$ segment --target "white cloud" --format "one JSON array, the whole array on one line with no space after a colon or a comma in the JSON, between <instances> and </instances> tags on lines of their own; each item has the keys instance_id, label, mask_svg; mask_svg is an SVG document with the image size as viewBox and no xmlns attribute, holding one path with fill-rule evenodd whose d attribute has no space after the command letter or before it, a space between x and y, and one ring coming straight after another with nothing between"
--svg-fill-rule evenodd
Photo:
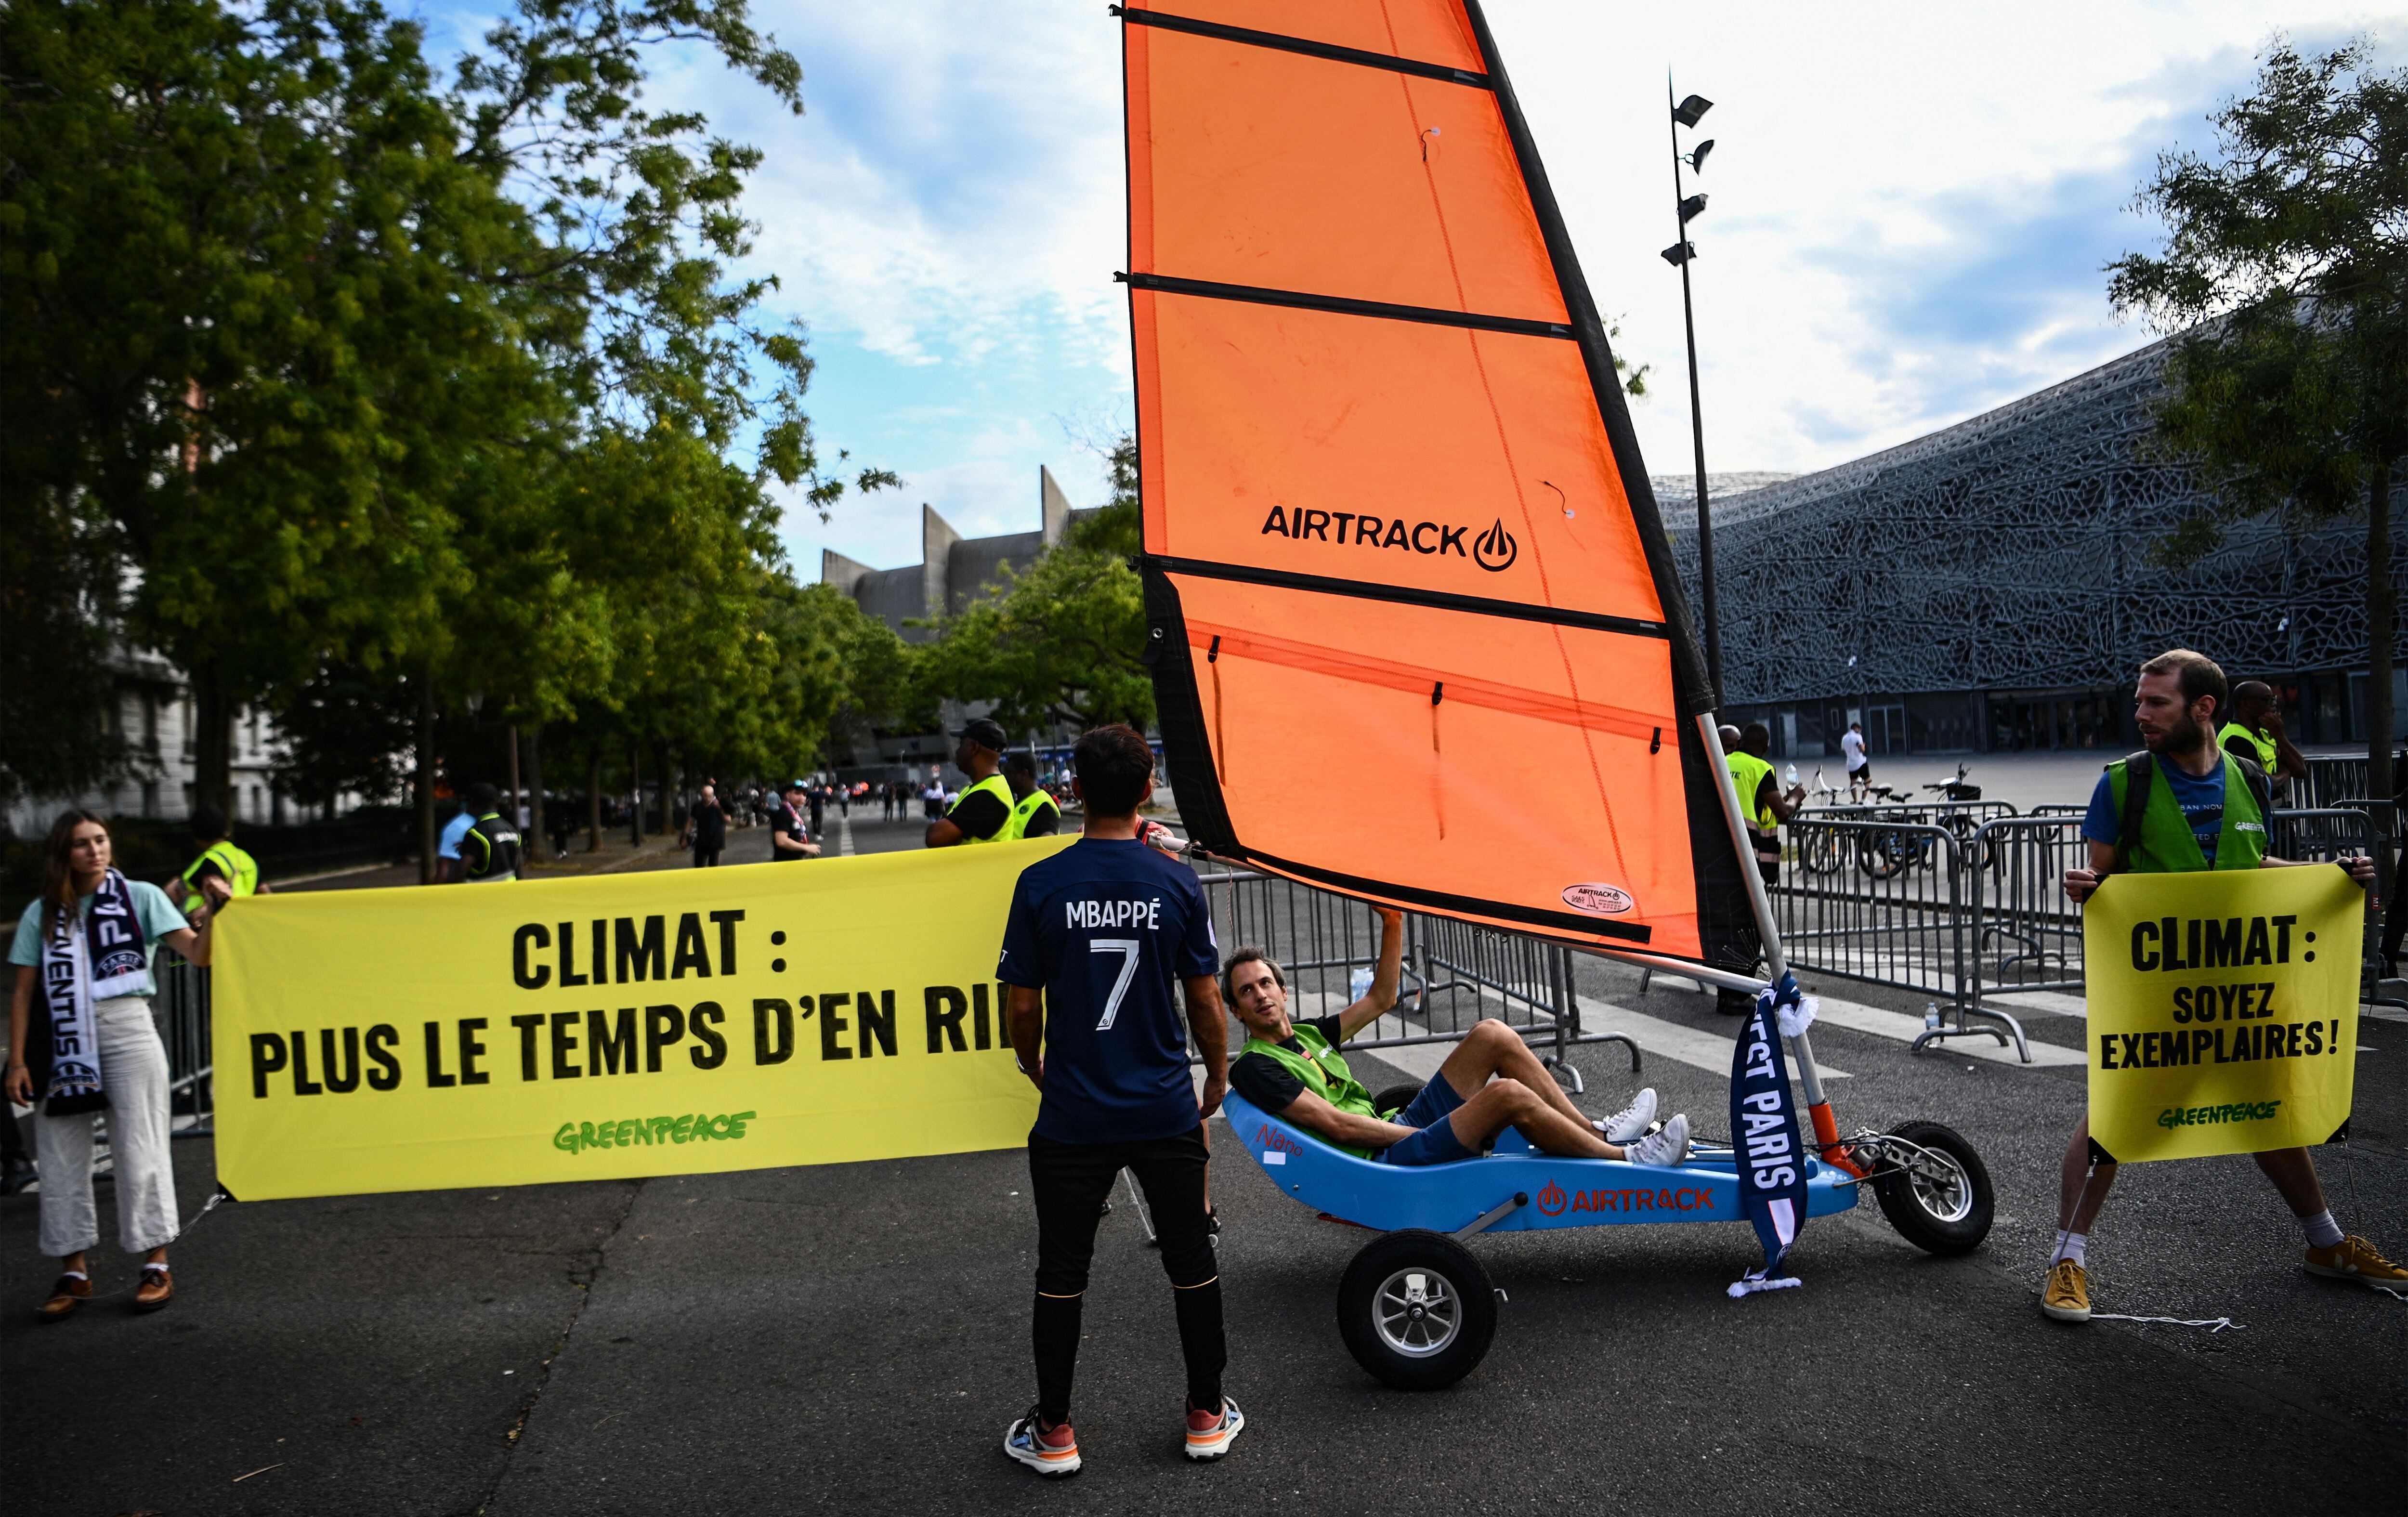
<instances>
[{"instance_id":1,"label":"white cloud","mask_svg":"<svg viewBox=\"0 0 2408 1517\"><path fill-rule=\"evenodd\" d=\"M1713 203L1694 232L1710 465L1716 469L1825 467L1950 422L2140 346L2151 334L2113 319L2099 265L2153 235L2123 208L2161 146L2206 143L2205 110L2250 85L2253 54L2277 27L2315 47L2364 30L2408 39L2408 19L2333 4L2069 0L1803 7L1756 0L1702 9L1563 0L1491 0L1489 15L1602 308L1621 314L1627 356L1654 365L1654 397L1635 410L1642 447L1656 472L1685 473L1690 452L1679 279L1656 255L1672 239L1664 76L1718 101L1702 132L1719 144L1699 184ZM917 556L917 503L929 499L965 532L1024 529L1035 521L1036 464L1050 461L1082 504L1100 497L1101 477L1055 418L1128 415L1125 299L1109 277L1125 257L1119 25L1090 0L861 6L755 0L755 18L804 62L810 115L797 121L708 59L689 53L654 81L652 102L705 108L717 131L767 150L748 204L764 227L752 264L781 278L777 308L809 320L823 364L812 404L824 438L907 475L907 490L873 504L847 500L832 527L796 522L792 540L808 571L822 542L883 565Z\"/></svg>"}]
</instances>

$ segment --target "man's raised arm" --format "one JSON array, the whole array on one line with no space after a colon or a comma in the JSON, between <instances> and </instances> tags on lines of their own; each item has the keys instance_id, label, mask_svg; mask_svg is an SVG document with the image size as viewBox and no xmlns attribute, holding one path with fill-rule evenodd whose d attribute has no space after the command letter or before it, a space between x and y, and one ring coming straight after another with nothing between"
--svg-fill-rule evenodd
<instances>
[{"instance_id":1,"label":"man's raised arm","mask_svg":"<svg viewBox=\"0 0 2408 1517\"><path fill-rule=\"evenodd\" d=\"M1341 1014L1339 1039L1341 1043L1396 1006L1399 990L1403 923L1402 912L1381 907L1382 935L1380 956L1372 983L1365 996L1348 1007Z\"/></svg>"}]
</instances>

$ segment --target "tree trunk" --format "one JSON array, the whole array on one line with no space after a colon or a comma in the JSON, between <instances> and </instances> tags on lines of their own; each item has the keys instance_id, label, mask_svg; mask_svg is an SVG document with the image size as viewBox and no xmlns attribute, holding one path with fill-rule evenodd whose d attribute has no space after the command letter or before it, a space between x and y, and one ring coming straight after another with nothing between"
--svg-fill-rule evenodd
<instances>
[{"instance_id":1,"label":"tree trunk","mask_svg":"<svg viewBox=\"0 0 2408 1517\"><path fill-rule=\"evenodd\" d=\"M2369 680L2368 725L2370 764L2367 794L2371 802L2386 802L2393 796L2396 783L2391 767L2394 719L2393 683L2396 600L2392 585L2390 517L2391 461L2377 461L2370 482L2368 610L2369 646Z\"/></svg>"},{"instance_id":2,"label":"tree trunk","mask_svg":"<svg viewBox=\"0 0 2408 1517\"><path fill-rule=\"evenodd\" d=\"M216 806L232 821L236 811L232 792L231 767L233 753L234 713L222 681L214 668L205 665L194 668L192 674L193 708L194 713L194 806Z\"/></svg>"},{"instance_id":3,"label":"tree trunk","mask_svg":"<svg viewBox=\"0 0 2408 1517\"><path fill-rule=\"evenodd\" d=\"M675 797L670 780L671 772L668 759L669 748L667 742L660 741L653 745L656 781L659 789L655 816L656 820L655 834L667 834L675 829L673 809Z\"/></svg>"},{"instance_id":4,"label":"tree trunk","mask_svg":"<svg viewBox=\"0 0 2408 1517\"><path fill-rule=\"evenodd\" d=\"M545 792L542 774L540 743L541 728L539 723L529 728L523 736L528 810L531 822L528 838L523 840L522 860L549 862L551 855L542 845L548 838Z\"/></svg>"},{"instance_id":5,"label":"tree trunk","mask_svg":"<svg viewBox=\"0 0 2408 1517\"><path fill-rule=\"evenodd\" d=\"M643 798L639 762L640 745L631 741L627 750L627 757L630 768L629 780L630 793L629 833L631 847L640 847L643 840L642 824Z\"/></svg>"},{"instance_id":6,"label":"tree trunk","mask_svg":"<svg viewBox=\"0 0 2408 1517\"><path fill-rule=\"evenodd\" d=\"M521 756L519 729L514 723L505 725L508 752L507 771L509 797L508 820L512 827L523 827L521 821L523 795L521 781ZM522 837L522 858L525 855L525 842Z\"/></svg>"},{"instance_id":7,"label":"tree trunk","mask_svg":"<svg viewBox=\"0 0 2408 1517\"><path fill-rule=\"evenodd\" d=\"M416 803L420 854L421 884L435 883L437 865L437 831L435 820L434 696L431 679L422 673L418 680L418 710L415 739Z\"/></svg>"},{"instance_id":8,"label":"tree trunk","mask_svg":"<svg viewBox=\"0 0 2408 1517\"><path fill-rule=\"evenodd\" d=\"M586 852L595 852L601 851L602 800L599 745L590 748L586 785L588 845Z\"/></svg>"}]
</instances>

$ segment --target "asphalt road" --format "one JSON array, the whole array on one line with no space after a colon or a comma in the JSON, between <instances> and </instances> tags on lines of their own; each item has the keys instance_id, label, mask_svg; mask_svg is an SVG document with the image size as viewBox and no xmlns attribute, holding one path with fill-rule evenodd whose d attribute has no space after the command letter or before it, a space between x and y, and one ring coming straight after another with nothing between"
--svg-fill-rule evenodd
<instances>
[{"instance_id":1,"label":"asphalt road","mask_svg":"<svg viewBox=\"0 0 2408 1517\"><path fill-rule=\"evenodd\" d=\"M1903 1042L1827 1023L1816 1031L1843 1126L1928 1117L1957 1125L1985 1154L1999 1192L1999 1227L1976 1255L1936 1261L1903 1244L1872 1206L1811 1225L1794 1259L1805 1288L1733 1302L1722 1291L1751 1261L1753 1235L1731 1224L1484 1238L1474 1246L1510 1298L1486 1363L1450 1392L1406 1395L1370 1381L1340 1347L1332 1314L1336 1280L1366 1234L1313 1219L1226 1142L1214 1167L1233 1363L1227 1383L1252 1421L1226 1461L1193 1467L1180 1456L1178 1354L1166 1282L1127 1206L1103 1224L1076 1410L1086 1471L1049 1485L1000 1455L1001 1429L1032 1397L1025 1346L1034 1232L1017 1152L638 1181L224 1206L176 1249L179 1297L164 1314L133 1317L121 1293L52 1327L30 1320L51 1267L34 1253L35 1196L0 1201L0 1369L13 1414L0 1420L0 1502L10 1515L154 1513L672 1514L817 1509L911 1514L1074 1511L1551 1512L1609 1502L1646 1510L1889 1512L2160 1510L2225 1501L2274 1510L2393 1510L2408 1467L2408 1301L2304 1276L2295 1224L2246 1159L2128 1166L2092 1255L2101 1310L2235 1321L2238 1330L2042 1320L2036 1295L2053 1217L2056 1154L2084 1099L2080 1069L1906 1052ZM2321 1158L2343 1224L2408 1254L2408 1099L2393 1071L2408 1059L2408 1025L2366 1023L2353 1144ZM1729 1036L1705 998L1587 962L1579 989L1694 1034ZM1721 1075L1651 1051L1642 1078L1716 1132L1727 1099ZM1598 1113L1628 1095L1619 1050L1579 1056ZM208 1141L177 1145L188 1218L211 1190ZM102 1291L130 1288L133 1261L96 1253ZM2035 1016L2035 1038L2071 1047L2078 1020ZM1829 984L1860 1004L1919 1011L1906 997ZM916 829L854 823L856 849Z\"/></svg>"}]
</instances>

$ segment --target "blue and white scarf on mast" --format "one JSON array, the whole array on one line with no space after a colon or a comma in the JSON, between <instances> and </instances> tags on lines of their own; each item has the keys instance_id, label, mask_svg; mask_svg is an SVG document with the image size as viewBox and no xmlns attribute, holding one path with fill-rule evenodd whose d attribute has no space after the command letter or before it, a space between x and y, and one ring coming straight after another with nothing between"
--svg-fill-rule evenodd
<instances>
[{"instance_id":1,"label":"blue and white scarf on mast","mask_svg":"<svg viewBox=\"0 0 2408 1517\"><path fill-rule=\"evenodd\" d=\"M141 993L147 978L148 957L129 883L114 867L107 873L93 898L88 923L74 908L59 910L42 947L41 981L48 1024L49 1066L43 1091L48 1114L64 1115L96 1109L107 1104L98 1051L95 1006L98 1001Z\"/></svg>"},{"instance_id":2,"label":"blue and white scarf on mast","mask_svg":"<svg viewBox=\"0 0 2408 1517\"><path fill-rule=\"evenodd\" d=\"M1799 1286L1800 1280L1779 1273L1807 1215L1806 1147L1787 1076L1783 1038L1799 1036L1814 1017L1814 1002L1803 996L1793 976L1784 972L1778 981L1760 993L1735 1046L1731 1085L1732 1136L1742 1209L1760 1238L1766 1263L1727 1288L1731 1296Z\"/></svg>"}]
</instances>

